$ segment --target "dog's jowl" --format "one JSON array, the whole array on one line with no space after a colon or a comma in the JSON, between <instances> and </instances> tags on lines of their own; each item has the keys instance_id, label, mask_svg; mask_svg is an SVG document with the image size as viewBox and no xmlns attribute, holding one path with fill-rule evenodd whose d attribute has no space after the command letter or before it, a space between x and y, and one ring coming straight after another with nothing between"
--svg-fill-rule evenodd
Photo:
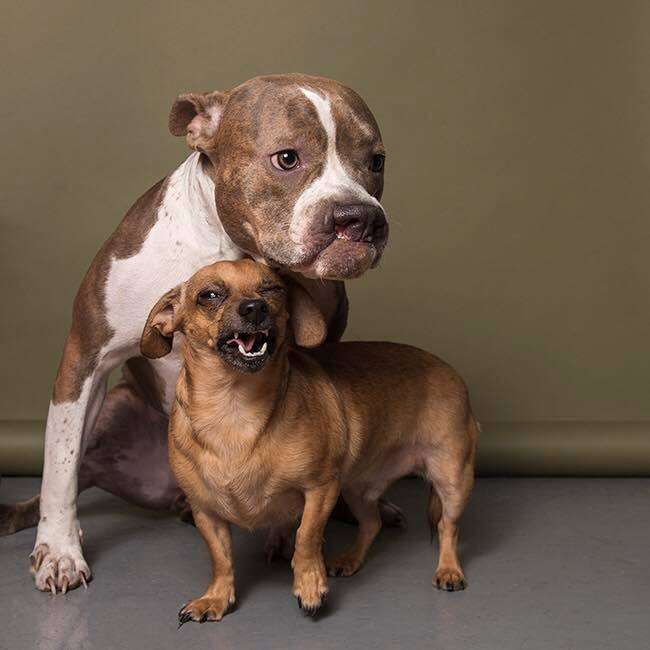
<instances>
[{"instance_id":1,"label":"dog's jowl","mask_svg":"<svg viewBox=\"0 0 650 650\"><path fill-rule=\"evenodd\" d=\"M181 361L175 351L155 363L141 359L138 346L142 325L157 298L206 264L249 256L277 268L295 271L326 317L330 338L339 338L346 324L347 304L342 280L358 276L377 264L388 239L387 219L380 202L383 185L384 150L377 124L367 106L354 91L332 80L300 75L281 75L256 78L226 92L181 94L172 107L169 122L171 133L185 137L193 152L180 167L142 196L97 254L76 296L70 332L65 344L47 420L45 460L37 538L31 560L37 588L55 592L76 587L90 579L91 571L83 556L76 504L78 492L94 484L143 505L166 509L182 503L181 494L168 467L166 447L167 418ZM38 499L0 510L0 535L34 523L38 518ZM123 380L107 393L107 376L117 366L124 367ZM395 519L400 513L386 504L384 515Z\"/></svg>"},{"instance_id":2,"label":"dog's jowl","mask_svg":"<svg viewBox=\"0 0 650 650\"><path fill-rule=\"evenodd\" d=\"M163 296L152 309L142 335L141 348L144 355L155 358L169 354L176 331L184 336L183 361L170 421L169 454L172 469L191 506L195 521L211 553L213 577L205 593L182 607L179 622L219 620L235 602L235 583L229 524L250 528L272 528L275 550L286 549L298 521L291 561L294 574L293 592L304 611L315 614L328 592L327 575L350 576L360 568L369 548L381 527L378 499L394 480L415 472L430 482L429 519L439 538L439 561L432 580L437 587L451 592L465 587L465 578L457 555L458 521L471 491L478 429L470 407L466 386L456 372L442 360L414 347L387 343L331 343L318 348L326 337L326 324L317 306L303 287L292 281L284 282L272 269L249 260L211 264ZM321 553L325 524L341 491L360 525L355 543L343 554L326 562Z\"/></svg>"}]
</instances>

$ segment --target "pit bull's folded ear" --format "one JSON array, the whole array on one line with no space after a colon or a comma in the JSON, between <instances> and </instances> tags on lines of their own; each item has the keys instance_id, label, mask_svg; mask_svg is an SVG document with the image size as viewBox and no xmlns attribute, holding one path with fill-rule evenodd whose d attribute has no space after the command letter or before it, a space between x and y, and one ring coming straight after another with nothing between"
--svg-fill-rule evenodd
<instances>
[{"instance_id":1,"label":"pit bull's folded ear","mask_svg":"<svg viewBox=\"0 0 650 650\"><path fill-rule=\"evenodd\" d=\"M183 285L179 285L163 295L154 306L149 315L140 340L140 351L147 358L158 358L166 355L171 351L173 342L173 334L182 326L182 303Z\"/></svg>"},{"instance_id":2,"label":"pit bull's folded ear","mask_svg":"<svg viewBox=\"0 0 650 650\"><path fill-rule=\"evenodd\" d=\"M226 94L218 91L207 93L187 93L179 95L172 106L169 118L169 131L176 136L185 136L190 148L200 151L207 151L211 149L226 99Z\"/></svg>"},{"instance_id":3,"label":"pit bull's folded ear","mask_svg":"<svg viewBox=\"0 0 650 650\"><path fill-rule=\"evenodd\" d=\"M295 341L298 346L309 348L316 347L323 343L327 334L327 326L324 318L316 303L306 289L295 280L287 276L283 276L288 289L288 310Z\"/></svg>"}]
</instances>

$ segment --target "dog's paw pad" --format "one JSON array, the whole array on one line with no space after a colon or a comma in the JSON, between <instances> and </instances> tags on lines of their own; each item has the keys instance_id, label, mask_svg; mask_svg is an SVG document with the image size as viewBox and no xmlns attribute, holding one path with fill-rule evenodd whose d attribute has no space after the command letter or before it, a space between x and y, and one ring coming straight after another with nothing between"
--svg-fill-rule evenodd
<instances>
[{"instance_id":1,"label":"dog's paw pad","mask_svg":"<svg viewBox=\"0 0 650 650\"><path fill-rule=\"evenodd\" d=\"M450 592L464 590L467 585L465 578L461 571L454 569L439 569L435 574L433 582L437 589Z\"/></svg>"}]
</instances>

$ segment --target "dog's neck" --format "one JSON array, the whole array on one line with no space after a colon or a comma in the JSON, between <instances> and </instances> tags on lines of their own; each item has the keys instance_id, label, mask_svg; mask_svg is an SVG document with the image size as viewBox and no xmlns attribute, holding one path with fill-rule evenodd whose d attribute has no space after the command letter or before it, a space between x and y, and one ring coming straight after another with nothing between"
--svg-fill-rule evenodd
<instances>
[{"instance_id":1,"label":"dog's neck","mask_svg":"<svg viewBox=\"0 0 650 650\"><path fill-rule=\"evenodd\" d=\"M255 373L245 373L231 367L214 352L206 350L197 350L186 344L184 354L185 387L187 392L186 409L194 433L208 445L217 442L231 446L245 446L256 441L266 432L276 410L281 407L289 376L289 365L285 347L281 346L263 369Z\"/></svg>"}]
</instances>

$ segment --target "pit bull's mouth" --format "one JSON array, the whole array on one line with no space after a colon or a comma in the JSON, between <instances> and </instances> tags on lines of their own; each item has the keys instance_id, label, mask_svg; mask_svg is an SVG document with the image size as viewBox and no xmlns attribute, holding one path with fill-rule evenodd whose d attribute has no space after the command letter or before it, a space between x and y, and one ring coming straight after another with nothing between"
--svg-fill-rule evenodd
<instances>
[{"instance_id":1,"label":"pit bull's mouth","mask_svg":"<svg viewBox=\"0 0 650 650\"><path fill-rule=\"evenodd\" d=\"M350 279L358 277L378 263L384 246L379 247L374 243L363 241L357 241L349 239L346 234L337 232L330 243L319 251L306 263L298 265L295 269L307 277L333 280Z\"/></svg>"},{"instance_id":2,"label":"pit bull's mouth","mask_svg":"<svg viewBox=\"0 0 650 650\"><path fill-rule=\"evenodd\" d=\"M222 357L238 369L250 372L254 372L261 369L267 360L274 353L276 338L274 329L264 329L262 330L245 332L235 331L226 334L219 339L218 350Z\"/></svg>"}]
</instances>

